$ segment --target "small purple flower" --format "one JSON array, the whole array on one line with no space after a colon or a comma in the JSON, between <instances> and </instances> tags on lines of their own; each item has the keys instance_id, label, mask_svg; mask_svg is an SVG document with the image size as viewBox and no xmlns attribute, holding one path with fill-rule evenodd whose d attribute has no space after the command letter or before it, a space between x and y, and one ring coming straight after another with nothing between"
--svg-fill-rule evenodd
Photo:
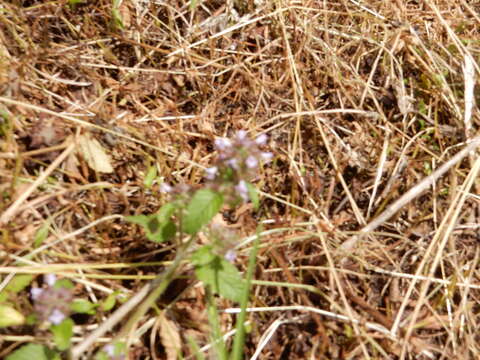
<instances>
[{"instance_id":1,"label":"small purple flower","mask_svg":"<svg viewBox=\"0 0 480 360\"><path fill-rule=\"evenodd\" d=\"M124 354L121 354L122 351L116 345L112 344L108 344L103 347L103 351L106 353L110 360L123 360L126 358Z\"/></svg>"},{"instance_id":2,"label":"small purple flower","mask_svg":"<svg viewBox=\"0 0 480 360\"><path fill-rule=\"evenodd\" d=\"M260 156L264 162L268 162L272 160L273 156L273 154L269 152L262 152L260 155Z\"/></svg>"},{"instance_id":3,"label":"small purple flower","mask_svg":"<svg viewBox=\"0 0 480 360\"><path fill-rule=\"evenodd\" d=\"M55 274L48 274L44 275L44 281L49 285L47 286L53 287L57 279Z\"/></svg>"},{"instance_id":4,"label":"small purple flower","mask_svg":"<svg viewBox=\"0 0 480 360\"><path fill-rule=\"evenodd\" d=\"M43 293L44 289L36 287L32 287L30 291L31 296L34 301L40 298L41 294Z\"/></svg>"},{"instance_id":5,"label":"small purple flower","mask_svg":"<svg viewBox=\"0 0 480 360\"><path fill-rule=\"evenodd\" d=\"M208 168L205 170L206 174L206 178L209 180L213 180L216 176L218 173L218 168L217 166L213 166L213 167Z\"/></svg>"},{"instance_id":6,"label":"small purple flower","mask_svg":"<svg viewBox=\"0 0 480 360\"><path fill-rule=\"evenodd\" d=\"M250 199L249 198L247 183L243 180L239 180L241 181L235 186L235 190L237 191L239 196L246 202Z\"/></svg>"},{"instance_id":7,"label":"small purple flower","mask_svg":"<svg viewBox=\"0 0 480 360\"><path fill-rule=\"evenodd\" d=\"M226 260L232 263L235 261L237 255L235 251L233 250L229 250L225 253L224 257Z\"/></svg>"},{"instance_id":8,"label":"small purple flower","mask_svg":"<svg viewBox=\"0 0 480 360\"><path fill-rule=\"evenodd\" d=\"M258 164L258 161L256 157L251 155L249 156L248 156L245 162L247 168L252 169L256 168Z\"/></svg>"},{"instance_id":9,"label":"small purple flower","mask_svg":"<svg viewBox=\"0 0 480 360\"><path fill-rule=\"evenodd\" d=\"M160 184L160 185L159 189L161 193L169 193L171 192L173 188L169 184L164 182L165 183Z\"/></svg>"},{"instance_id":10,"label":"small purple flower","mask_svg":"<svg viewBox=\"0 0 480 360\"><path fill-rule=\"evenodd\" d=\"M219 138L214 140L216 141L214 142L216 147L219 151L224 151L228 149L232 146L232 142L229 139L225 138Z\"/></svg>"},{"instance_id":11,"label":"small purple flower","mask_svg":"<svg viewBox=\"0 0 480 360\"><path fill-rule=\"evenodd\" d=\"M247 132L244 130L240 130L238 131L237 131L236 135L236 139L241 142L246 139L247 136Z\"/></svg>"},{"instance_id":12,"label":"small purple flower","mask_svg":"<svg viewBox=\"0 0 480 360\"><path fill-rule=\"evenodd\" d=\"M238 164L237 159L233 158L233 159L226 160L228 161L226 162L228 166L236 170L237 168L238 170Z\"/></svg>"},{"instance_id":13,"label":"small purple flower","mask_svg":"<svg viewBox=\"0 0 480 360\"><path fill-rule=\"evenodd\" d=\"M52 312L48 318L48 322L49 320L52 324L57 325L61 323L66 317L66 315L58 309L56 307Z\"/></svg>"},{"instance_id":14,"label":"small purple flower","mask_svg":"<svg viewBox=\"0 0 480 360\"><path fill-rule=\"evenodd\" d=\"M113 344L108 344L103 347L103 350L108 356L113 357L115 356L115 348Z\"/></svg>"},{"instance_id":15,"label":"small purple flower","mask_svg":"<svg viewBox=\"0 0 480 360\"><path fill-rule=\"evenodd\" d=\"M265 145L268 139L267 135L263 134L259 135L255 140L255 143L260 146L261 146Z\"/></svg>"},{"instance_id":16,"label":"small purple flower","mask_svg":"<svg viewBox=\"0 0 480 360\"><path fill-rule=\"evenodd\" d=\"M58 325L69 315L70 311L71 303L73 299L73 293L72 289L64 287L55 287L57 280L56 276L52 274L44 276L44 280L46 287L42 288L32 287L30 292L32 297L35 312L41 321L47 321L53 324Z\"/></svg>"}]
</instances>

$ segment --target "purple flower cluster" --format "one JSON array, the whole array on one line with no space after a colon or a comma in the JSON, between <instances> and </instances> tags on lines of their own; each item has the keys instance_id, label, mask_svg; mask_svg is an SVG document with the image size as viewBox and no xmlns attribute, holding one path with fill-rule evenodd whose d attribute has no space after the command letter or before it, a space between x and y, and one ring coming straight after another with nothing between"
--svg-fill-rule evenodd
<instances>
[{"instance_id":1,"label":"purple flower cluster","mask_svg":"<svg viewBox=\"0 0 480 360\"><path fill-rule=\"evenodd\" d=\"M273 153L261 151L261 147L267 144L267 137L264 133L253 140L247 137L247 131L241 130L235 134L234 139L222 138L215 139L215 147L218 152L218 157L215 166L206 169L206 179L214 183L233 183L236 194L243 202L249 201L249 196L247 183L256 176L259 165L270 161L273 157Z\"/></svg>"},{"instance_id":2,"label":"purple flower cluster","mask_svg":"<svg viewBox=\"0 0 480 360\"><path fill-rule=\"evenodd\" d=\"M44 276L44 281L48 287L46 288L31 287L31 296L34 302L34 310L42 321L47 321L55 325L60 324L70 313L70 305L73 299L73 295L70 289L62 287L55 288L54 286L57 280L55 274L48 274Z\"/></svg>"}]
</instances>

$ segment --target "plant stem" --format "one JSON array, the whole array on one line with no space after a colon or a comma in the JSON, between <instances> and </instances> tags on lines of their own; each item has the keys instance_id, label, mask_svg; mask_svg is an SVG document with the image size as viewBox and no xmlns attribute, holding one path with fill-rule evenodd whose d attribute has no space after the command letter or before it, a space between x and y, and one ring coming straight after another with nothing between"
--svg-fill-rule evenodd
<instances>
[{"instance_id":1,"label":"plant stem","mask_svg":"<svg viewBox=\"0 0 480 360\"><path fill-rule=\"evenodd\" d=\"M220 324L217 307L215 303L215 299L212 293L210 285L207 285L205 289L206 290L207 308L208 317L211 328L212 334L212 341L217 354L216 354L219 360L227 360L227 352L224 339L223 338L221 332Z\"/></svg>"},{"instance_id":2,"label":"plant stem","mask_svg":"<svg viewBox=\"0 0 480 360\"><path fill-rule=\"evenodd\" d=\"M237 330L234 340L233 349L230 358L232 360L241 360L243 355L243 350L245 338L245 328L244 324L246 319L246 307L247 309L252 280L256 262L256 258L260 241L261 225L257 229L257 235L254 241L252 250L249 257L249 261L246 276L246 283L245 287L240 304L241 310L237 318L236 328Z\"/></svg>"},{"instance_id":3,"label":"plant stem","mask_svg":"<svg viewBox=\"0 0 480 360\"><path fill-rule=\"evenodd\" d=\"M153 305L159 297L160 297L171 282L178 274L178 269L181 263L185 258L187 256L189 247L193 241L194 237L192 237L183 247L183 249L179 250L174 261L165 271L160 274L152 281L151 288L153 289L130 317L125 325L121 329L116 337L117 340L124 338L128 335L138 321Z\"/></svg>"}]
</instances>

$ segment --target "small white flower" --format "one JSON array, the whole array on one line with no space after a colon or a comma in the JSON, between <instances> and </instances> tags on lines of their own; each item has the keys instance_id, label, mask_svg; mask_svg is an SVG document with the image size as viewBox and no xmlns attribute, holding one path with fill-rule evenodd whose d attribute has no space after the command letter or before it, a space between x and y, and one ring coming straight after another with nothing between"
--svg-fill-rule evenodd
<instances>
[{"instance_id":1,"label":"small white flower","mask_svg":"<svg viewBox=\"0 0 480 360\"><path fill-rule=\"evenodd\" d=\"M258 161L256 157L251 155L249 156L248 156L245 162L247 168L252 169L256 168L258 164Z\"/></svg>"},{"instance_id":2,"label":"small white flower","mask_svg":"<svg viewBox=\"0 0 480 360\"><path fill-rule=\"evenodd\" d=\"M38 299L41 295L43 293L44 289L36 287L32 287L30 291L31 296L34 301Z\"/></svg>"},{"instance_id":3,"label":"small white flower","mask_svg":"<svg viewBox=\"0 0 480 360\"><path fill-rule=\"evenodd\" d=\"M268 162L272 160L273 158L273 154L270 152L262 152L260 155L260 156L264 162Z\"/></svg>"},{"instance_id":4,"label":"small white flower","mask_svg":"<svg viewBox=\"0 0 480 360\"><path fill-rule=\"evenodd\" d=\"M167 183L164 183L160 184L160 185L159 189L161 193L170 193L172 190L172 186L171 186Z\"/></svg>"},{"instance_id":5,"label":"small white flower","mask_svg":"<svg viewBox=\"0 0 480 360\"><path fill-rule=\"evenodd\" d=\"M44 275L44 281L51 287L53 287L57 279L56 275L54 274L48 274Z\"/></svg>"},{"instance_id":6,"label":"small white flower","mask_svg":"<svg viewBox=\"0 0 480 360\"><path fill-rule=\"evenodd\" d=\"M226 260L232 263L235 261L237 255L235 251L236 250L229 250L225 253L224 257Z\"/></svg>"},{"instance_id":7,"label":"small white flower","mask_svg":"<svg viewBox=\"0 0 480 360\"><path fill-rule=\"evenodd\" d=\"M239 193L238 194L246 203L249 199L249 197L247 183L243 180L242 180L235 186L235 190Z\"/></svg>"},{"instance_id":8,"label":"small white flower","mask_svg":"<svg viewBox=\"0 0 480 360\"><path fill-rule=\"evenodd\" d=\"M244 130L239 130L238 132L237 130L236 137L238 141L242 141L246 139L247 135L247 132Z\"/></svg>"},{"instance_id":9,"label":"small white flower","mask_svg":"<svg viewBox=\"0 0 480 360\"><path fill-rule=\"evenodd\" d=\"M66 317L65 314L58 309L54 309L53 311L48 318L48 322L49 320L52 324L57 325L61 323Z\"/></svg>"},{"instance_id":10,"label":"small white flower","mask_svg":"<svg viewBox=\"0 0 480 360\"><path fill-rule=\"evenodd\" d=\"M238 169L238 163L236 159L234 158L232 159L227 160L227 165L234 169Z\"/></svg>"},{"instance_id":11,"label":"small white flower","mask_svg":"<svg viewBox=\"0 0 480 360\"><path fill-rule=\"evenodd\" d=\"M113 357L115 356L115 348L113 344L108 344L103 347L103 350L108 356Z\"/></svg>"},{"instance_id":12,"label":"small white flower","mask_svg":"<svg viewBox=\"0 0 480 360\"><path fill-rule=\"evenodd\" d=\"M214 142L216 147L219 151L224 151L231 147L232 146L232 142L229 139L225 138L219 138L214 140L216 141Z\"/></svg>"},{"instance_id":13,"label":"small white flower","mask_svg":"<svg viewBox=\"0 0 480 360\"><path fill-rule=\"evenodd\" d=\"M265 145L268 139L267 135L263 134L259 135L255 140L255 143L260 146Z\"/></svg>"},{"instance_id":14,"label":"small white flower","mask_svg":"<svg viewBox=\"0 0 480 360\"><path fill-rule=\"evenodd\" d=\"M209 180L213 180L216 176L218 172L218 167L214 166L209 168L208 168L205 170L206 174L206 178Z\"/></svg>"}]
</instances>

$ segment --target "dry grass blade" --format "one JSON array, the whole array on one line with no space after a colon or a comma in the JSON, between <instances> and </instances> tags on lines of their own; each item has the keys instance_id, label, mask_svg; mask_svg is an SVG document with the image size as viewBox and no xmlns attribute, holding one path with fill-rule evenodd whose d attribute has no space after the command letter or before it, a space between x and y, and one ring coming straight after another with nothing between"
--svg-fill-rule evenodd
<instances>
[{"instance_id":1,"label":"dry grass blade","mask_svg":"<svg viewBox=\"0 0 480 360\"><path fill-rule=\"evenodd\" d=\"M426 177L408 191L392 204L388 208L372 221L362 228L359 236L355 236L342 244L342 250L350 251L355 247L361 236L374 230L385 222L398 212L401 209L431 186L442 176L455 165L466 157L470 152L475 150L480 144L480 137L476 137L469 142L463 149L446 162L430 175Z\"/></svg>"},{"instance_id":2,"label":"dry grass blade","mask_svg":"<svg viewBox=\"0 0 480 360\"><path fill-rule=\"evenodd\" d=\"M440 358L479 359L480 343L477 326L480 321L479 228L480 218L478 170L479 134L478 92L480 47L480 4L464 0L386 1L189 0L151 1L0 1L0 259L0 305L6 302L25 318L36 311L31 289L46 288L47 273L74 284L75 297L94 303L92 312L74 316L73 356L79 360L111 347L105 343L121 339L128 341L128 358L175 358L177 349L186 359L212 351L203 285L196 283L192 265L179 267L160 298L154 300L149 283L174 261L184 240L180 236L163 243L149 241L143 228L125 220L135 216L154 214L168 202L167 184L196 190L206 186L205 169L212 169L218 155L215 140L233 137L241 129L252 139L260 137L263 150L275 154L251 180L259 195L259 209L247 203L238 208L223 207L217 219L233 239L218 250L218 256L236 251L235 268L244 272L259 223L263 226L251 296L248 339L244 347L245 358L272 359ZM1 328L0 359L30 343L56 350L48 329L36 325ZM219 326L226 339L234 335L235 310L219 313ZM195 247L201 247L212 240L206 229ZM231 309L231 301L217 298L219 309Z\"/></svg>"}]
</instances>

